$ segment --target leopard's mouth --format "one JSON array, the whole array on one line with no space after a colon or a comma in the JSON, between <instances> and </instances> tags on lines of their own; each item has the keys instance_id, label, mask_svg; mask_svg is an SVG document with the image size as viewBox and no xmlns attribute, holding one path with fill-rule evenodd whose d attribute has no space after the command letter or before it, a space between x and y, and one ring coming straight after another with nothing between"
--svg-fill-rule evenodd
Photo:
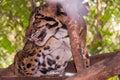
<instances>
[{"instance_id":1,"label":"leopard's mouth","mask_svg":"<svg viewBox=\"0 0 120 80\"><path fill-rule=\"evenodd\" d=\"M38 38L38 41L43 41L45 37L47 34L45 28L39 35L37 38Z\"/></svg>"},{"instance_id":2,"label":"leopard's mouth","mask_svg":"<svg viewBox=\"0 0 120 80\"><path fill-rule=\"evenodd\" d=\"M43 31L38 31L34 33L30 36L29 40L35 42L42 42L46 36L47 34L45 29L41 30Z\"/></svg>"}]
</instances>

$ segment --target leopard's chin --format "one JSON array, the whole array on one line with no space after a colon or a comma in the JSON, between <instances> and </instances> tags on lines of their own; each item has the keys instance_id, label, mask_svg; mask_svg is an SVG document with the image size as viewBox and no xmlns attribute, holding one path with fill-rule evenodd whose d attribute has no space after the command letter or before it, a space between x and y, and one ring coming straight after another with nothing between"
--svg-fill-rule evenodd
<instances>
[{"instance_id":1,"label":"leopard's chin","mask_svg":"<svg viewBox=\"0 0 120 80\"><path fill-rule=\"evenodd\" d=\"M45 42L44 43L44 39L34 38L28 38L28 40L34 43L38 46L43 46Z\"/></svg>"},{"instance_id":2,"label":"leopard's chin","mask_svg":"<svg viewBox=\"0 0 120 80\"><path fill-rule=\"evenodd\" d=\"M44 46L46 44L40 41L36 41L35 44L38 46Z\"/></svg>"}]
</instances>

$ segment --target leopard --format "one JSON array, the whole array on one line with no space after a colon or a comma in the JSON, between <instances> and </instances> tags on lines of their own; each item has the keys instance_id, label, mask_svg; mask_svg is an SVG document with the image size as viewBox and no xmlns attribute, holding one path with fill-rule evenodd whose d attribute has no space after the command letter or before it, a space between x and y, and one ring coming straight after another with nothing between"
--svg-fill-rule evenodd
<instances>
[{"instance_id":1,"label":"leopard","mask_svg":"<svg viewBox=\"0 0 120 80\"><path fill-rule=\"evenodd\" d=\"M38 7L32 13L30 18L30 22L26 32L26 38L28 39L22 51L18 52L16 56L15 57L14 64L16 68L15 73L16 74L24 76L35 76L54 75L63 75L64 73L64 71L68 63L68 62L72 56L72 53L70 43L70 39L68 33L67 24L66 26L65 22L68 18L67 19L67 15L62 8L61 5L57 4L58 5L54 4L50 5L51 4L45 4L45 5Z\"/></svg>"},{"instance_id":2,"label":"leopard","mask_svg":"<svg viewBox=\"0 0 120 80\"><path fill-rule=\"evenodd\" d=\"M19 75L26 76L34 76L51 75L58 75L56 74L60 75L60 74L62 75L64 70L67 65L67 63L72 55L70 48L70 47L65 41L68 39L64 39L60 41L56 39L54 37L50 39L45 45L46 46L39 47L41 46L35 46L37 45L32 42L30 42L28 41L29 44L26 43L26 45L23 49L23 50L18 52L15 59L15 63L16 69L15 71L18 71L14 74L18 74L19 77ZM55 42L53 43L53 40ZM55 44L56 45L52 45L54 44Z\"/></svg>"},{"instance_id":3,"label":"leopard","mask_svg":"<svg viewBox=\"0 0 120 80\"><path fill-rule=\"evenodd\" d=\"M46 5L39 7L37 7L33 13L32 12L30 23L27 29L26 34L28 40L27 40L23 49L16 54L14 61L14 66L16 67L15 74L18 76L34 76L57 75L63 75L64 73L64 71L68 63L68 62L72 56L72 54L70 44L69 36L67 30L67 25L62 22L59 18L62 14L62 16L66 16L66 14L61 10L60 12L60 9L57 5L57 12L49 12L49 10L48 10L51 6L50 7L47 3Z\"/></svg>"},{"instance_id":4,"label":"leopard","mask_svg":"<svg viewBox=\"0 0 120 80\"><path fill-rule=\"evenodd\" d=\"M68 29L66 28L70 26L71 26L75 27L74 26L78 25L78 22L77 24L71 19L69 17L61 5L62 4L56 3L58 4L50 4L50 3L46 5L47 7L43 9L40 8L36 10L35 15L34 13L34 17L31 18L31 23L28 28L26 32L26 35L29 40L34 42L35 44L39 46L43 46L50 38L56 36L56 37L60 37L60 36L64 35L64 31L63 33L61 29L62 28L66 29L65 35L66 33L69 38L70 38L68 34ZM85 64L83 65L86 67L88 67L90 64L88 51L86 45L86 38L87 28L84 20L79 20L83 22L79 22L84 24L81 25L81 27L79 34L80 40L80 41L82 49L81 48L82 52L82 56ZM59 26L61 23L62 23L62 26ZM52 13L52 15L50 14L48 13ZM57 25L58 27L54 27ZM44 21L41 20L44 19ZM60 24L58 24L59 22ZM64 27L66 26L67 26L67 27ZM53 24L50 24L51 23Z\"/></svg>"},{"instance_id":5,"label":"leopard","mask_svg":"<svg viewBox=\"0 0 120 80\"><path fill-rule=\"evenodd\" d=\"M70 38L68 34L68 28L67 30L68 25L65 23L68 18L67 14L64 11L60 4L45 4L45 5L38 7L35 8L30 17L29 24L26 31L25 36L26 40L23 49L17 52L14 59L14 63L11 65L14 75L19 76L49 76L57 75L59 76L64 75L64 72L67 65L72 56L72 53L70 43ZM87 53L84 57L88 59L88 57L86 57Z\"/></svg>"}]
</instances>

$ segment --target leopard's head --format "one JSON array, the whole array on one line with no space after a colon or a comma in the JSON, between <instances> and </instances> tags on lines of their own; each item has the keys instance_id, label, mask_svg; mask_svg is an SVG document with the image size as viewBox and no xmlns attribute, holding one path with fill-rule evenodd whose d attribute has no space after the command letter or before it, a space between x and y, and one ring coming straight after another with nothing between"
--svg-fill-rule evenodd
<instances>
[{"instance_id":1,"label":"leopard's head","mask_svg":"<svg viewBox=\"0 0 120 80\"><path fill-rule=\"evenodd\" d=\"M58 18L57 19L55 15L57 15L53 12L50 11L53 11L49 9L51 8L47 6L42 6L44 7L39 7L35 9L35 10L32 14L30 18L30 22L26 32L26 37L27 35L28 40L35 42L36 45L41 46L45 45L45 44L57 31L61 26L62 28L62 24L61 22Z\"/></svg>"}]
</instances>

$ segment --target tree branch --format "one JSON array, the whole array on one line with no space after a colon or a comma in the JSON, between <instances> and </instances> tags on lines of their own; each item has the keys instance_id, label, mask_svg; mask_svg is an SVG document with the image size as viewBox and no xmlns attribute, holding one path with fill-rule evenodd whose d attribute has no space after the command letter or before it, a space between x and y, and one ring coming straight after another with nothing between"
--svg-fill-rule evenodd
<instances>
[{"instance_id":1,"label":"tree branch","mask_svg":"<svg viewBox=\"0 0 120 80\"><path fill-rule=\"evenodd\" d=\"M119 63L120 59L120 51L115 51L117 52L114 52L108 55L104 55L104 58L105 59L101 58L103 55L100 55L98 61L101 60L103 60L97 63L82 71L81 72L81 73L74 76L70 78L66 79L67 80L105 80L109 78L110 77L115 76L113 75L118 75L120 72L120 61ZM96 57L95 55L93 59L95 59L99 56Z\"/></svg>"},{"instance_id":2,"label":"tree branch","mask_svg":"<svg viewBox=\"0 0 120 80\"><path fill-rule=\"evenodd\" d=\"M80 28L80 27L71 20L67 22L68 26L68 33L70 37L71 48L73 55L74 60L76 68L78 73L83 70L84 66L83 62L84 64L83 60L81 47L79 35L80 30L79 32Z\"/></svg>"},{"instance_id":3,"label":"tree branch","mask_svg":"<svg viewBox=\"0 0 120 80\"><path fill-rule=\"evenodd\" d=\"M104 53L92 56L90 56L90 66L91 66L103 60L113 56L117 53L115 52L112 52L108 53ZM68 64L67 69L66 67L66 72L71 72L76 73L75 65L73 61L70 61Z\"/></svg>"},{"instance_id":4,"label":"tree branch","mask_svg":"<svg viewBox=\"0 0 120 80\"><path fill-rule=\"evenodd\" d=\"M84 70L79 74L75 75L76 76L66 79L69 80L106 80L108 78L118 74L119 72L120 74L120 51L115 51L117 52L114 52L102 54L97 55L93 56L90 57L91 65L90 67ZM0 77L0 79L5 80L9 79L13 80L17 80L19 78L22 80L27 80L25 79L30 80L28 79L35 80L33 79L40 80L54 80L58 79L58 77L44 77L40 78L40 77L35 78L35 77L33 78L29 77L11 77L12 76L13 76L13 72L12 71L14 70L12 66L12 65L8 67L8 68L0 70L0 76L6 76L6 77ZM73 61L69 63L67 67L65 72L69 72L76 73L76 69L75 68L74 63ZM65 77L60 77L59 76L59 80L64 80L68 77L63 76ZM9 77L7 76L10 76L10 77Z\"/></svg>"}]
</instances>

